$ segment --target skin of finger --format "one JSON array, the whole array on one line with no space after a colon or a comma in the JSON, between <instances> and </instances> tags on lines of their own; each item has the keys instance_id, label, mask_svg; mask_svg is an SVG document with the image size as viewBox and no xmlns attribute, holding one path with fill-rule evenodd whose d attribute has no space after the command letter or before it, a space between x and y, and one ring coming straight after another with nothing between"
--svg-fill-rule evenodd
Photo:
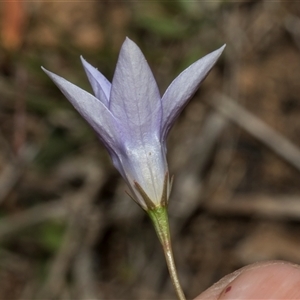
<instances>
[{"instance_id":1,"label":"skin of finger","mask_svg":"<svg viewBox=\"0 0 300 300\"><path fill-rule=\"evenodd\" d=\"M271 261L269 262L257 263L245 267L231 274L226 276L207 290L194 299L196 300L209 299L211 300L222 299L300 299L300 267L287 262L279 261Z\"/></svg>"}]
</instances>

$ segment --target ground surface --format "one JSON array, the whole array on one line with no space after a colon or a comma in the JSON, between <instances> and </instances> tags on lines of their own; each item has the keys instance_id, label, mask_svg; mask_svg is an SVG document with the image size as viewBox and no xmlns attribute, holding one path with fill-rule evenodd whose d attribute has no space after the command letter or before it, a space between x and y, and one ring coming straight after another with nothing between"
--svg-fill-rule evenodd
<instances>
[{"instance_id":1,"label":"ground surface","mask_svg":"<svg viewBox=\"0 0 300 300\"><path fill-rule=\"evenodd\" d=\"M300 5L297 1L193 2L180 0L169 2L102 1L98 2L47 2L1 3L0 94L0 194L1 208L0 231L0 299L175 299L158 240L146 216L124 192L126 185L112 166L108 155L91 130L41 70L41 65L90 90L79 60L81 54L111 80L119 49L126 35L141 47L163 92L177 74L195 60L226 43L226 50L216 66L184 111L172 131L168 141L168 157L170 172L176 176L169 207L175 259L186 295L191 299L226 274L240 267L259 260L282 259L300 264L300 149Z\"/></svg>"}]
</instances>

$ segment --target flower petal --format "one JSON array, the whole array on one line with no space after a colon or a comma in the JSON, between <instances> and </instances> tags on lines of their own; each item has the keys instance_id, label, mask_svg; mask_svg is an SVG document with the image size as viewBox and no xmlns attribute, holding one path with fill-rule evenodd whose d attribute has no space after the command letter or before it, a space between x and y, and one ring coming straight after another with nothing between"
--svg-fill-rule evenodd
<instances>
[{"instance_id":1,"label":"flower petal","mask_svg":"<svg viewBox=\"0 0 300 300\"><path fill-rule=\"evenodd\" d=\"M110 112L105 105L92 95L61 77L47 70L42 67L43 70L53 81L65 96L82 116L93 128L95 130L99 137L111 154L114 154L116 151L118 142L116 137L119 135L118 130L118 125L112 114Z\"/></svg>"},{"instance_id":2,"label":"flower petal","mask_svg":"<svg viewBox=\"0 0 300 300\"><path fill-rule=\"evenodd\" d=\"M113 159L114 165L120 172L127 183L134 197L145 210L147 206L142 196L136 188L136 183L139 184L147 195L155 205L159 205L162 198L164 180L168 170L165 151L164 147L157 138L157 141L152 141L144 147L132 147L124 148L124 151L120 152L116 160Z\"/></svg>"},{"instance_id":3,"label":"flower petal","mask_svg":"<svg viewBox=\"0 0 300 300\"><path fill-rule=\"evenodd\" d=\"M164 94L162 98L163 115L162 120L162 130L161 141L165 142L168 133L175 121L178 116L187 103L196 91L201 83L205 78L208 74L225 48L225 45L220 48L202 58L194 63L175 78L168 88Z\"/></svg>"},{"instance_id":4,"label":"flower petal","mask_svg":"<svg viewBox=\"0 0 300 300\"><path fill-rule=\"evenodd\" d=\"M97 98L107 107L109 102L111 88L111 84L106 78L104 75L91 65L81 56L80 58L88 78L93 90L96 97Z\"/></svg>"},{"instance_id":5,"label":"flower petal","mask_svg":"<svg viewBox=\"0 0 300 300\"><path fill-rule=\"evenodd\" d=\"M109 108L115 118L119 120L127 131L126 141L131 141L133 145L147 143L150 137L154 138L160 136L160 127L162 114L159 91L156 82L145 58L138 46L127 37L124 43L123 42L112 83L112 87Z\"/></svg>"}]
</instances>

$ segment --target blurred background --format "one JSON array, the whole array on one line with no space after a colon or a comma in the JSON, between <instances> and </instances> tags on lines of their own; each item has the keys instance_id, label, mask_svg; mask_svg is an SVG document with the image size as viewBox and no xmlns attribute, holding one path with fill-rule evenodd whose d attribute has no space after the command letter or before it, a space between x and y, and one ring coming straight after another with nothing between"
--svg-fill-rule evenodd
<instances>
[{"instance_id":1,"label":"blurred background","mask_svg":"<svg viewBox=\"0 0 300 300\"><path fill-rule=\"evenodd\" d=\"M127 35L137 43L147 58L162 93L174 78L191 63L226 43L225 51L212 71L177 121L168 139L168 157L170 173L175 175L169 209L175 259L184 290L188 298L192 298L225 275L247 264L263 260L282 259L300 264L300 98L300 3L296 1L172 1L13 1L1 2L0 23L0 299L175 299L160 245L147 216L125 193L126 185L112 165L109 156L92 131L40 68L44 67L91 91L79 58L80 54L111 80L121 45Z\"/></svg>"}]
</instances>

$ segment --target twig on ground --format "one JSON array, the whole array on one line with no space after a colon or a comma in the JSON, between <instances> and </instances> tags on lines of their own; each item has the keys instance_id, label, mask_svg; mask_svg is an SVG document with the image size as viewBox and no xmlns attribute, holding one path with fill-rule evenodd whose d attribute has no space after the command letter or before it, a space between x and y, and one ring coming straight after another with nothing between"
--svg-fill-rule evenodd
<instances>
[{"instance_id":1,"label":"twig on ground","mask_svg":"<svg viewBox=\"0 0 300 300\"><path fill-rule=\"evenodd\" d=\"M199 177L203 170L221 134L226 126L227 122L225 118L216 113L212 113L207 119L203 127L200 136L188 155L189 159L185 172L180 173L176 179L177 184L174 186L174 190L172 192L172 203L176 201L176 205L170 205L170 215L173 217L179 216L182 221L186 220L188 216L192 213L199 204L199 192L201 189L201 182L199 182ZM176 227L179 231L181 227L179 220L178 219L176 222Z\"/></svg>"},{"instance_id":2,"label":"twig on ground","mask_svg":"<svg viewBox=\"0 0 300 300\"><path fill-rule=\"evenodd\" d=\"M269 217L273 219L290 220L300 220L300 195L292 195L288 196L286 195L276 196L256 194L254 195L237 195L233 196L231 200L225 200L223 199L211 201L207 201L204 205L207 210L217 214L224 215L236 215L249 216L253 215L258 216Z\"/></svg>"},{"instance_id":3,"label":"twig on ground","mask_svg":"<svg viewBox=\"0 0 300 300\"><path fill-rule=\"evenodd\" d=\"M76 288L76 292L78 296L78 299L99 299L104 297L99 294L96 288L95 281L96 283L93 266L93 257L91 249L85 246L80 252L77 256L73 269L74 276Z\"/></svg>"},{"instance_id":4,"label":"twig on ground","mask_svg":"<svg viewBox=\"0 0 300 300\"><path fill-rule=\"evenodd\" d=\"M57 218L62 218L66 216L68 212L67 208L62 201L54 201L37 205L22 212L2 218L0 222L0 240L2 240L9 237L10 238L15 234L31 226L33 226L45 221L50 220Z\"/></svg>"},{"instance_id":5,"label":"twig on ground","mask_svg":"<svg viewBox=\"0 0 300 300\"><path fill-rule=\"evenodd\" d=\"M58 299L66 284L67 274L70 269L72 263L82 248L86 239L87 231L90 225L90 216L92 212L95 212L92 202L94 199L96 194L101 186L104 182L101 170L94 166L90 165L90 168L86 167L87 175L86 184L80 191L76 191L72 196L72 204L74 210L69 215L68 227L61 247L50 266L48 277L41 290L38 292L37 299Z\"/></svg>"},{"instance_id":6,"label":"twig on ground","mask_svg":"<svg viewBox=\"0 0 300 300\"><path fill-rule=\"evenodd\" d=\"M260 119L252 114L228 97L218 94L213 97L208 103L214 107L218 111L223 115L259 140L287 162L294 167L300 172L300 151L298 147L291 142Z\"/></svg>"}]
</instances>

